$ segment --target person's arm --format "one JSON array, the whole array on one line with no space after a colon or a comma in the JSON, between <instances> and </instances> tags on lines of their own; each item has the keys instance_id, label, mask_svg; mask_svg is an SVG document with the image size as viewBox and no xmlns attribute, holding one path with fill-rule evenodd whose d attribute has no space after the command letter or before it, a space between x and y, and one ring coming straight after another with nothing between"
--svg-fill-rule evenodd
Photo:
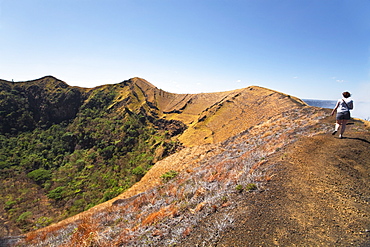
<instances>
[{"instance_id":1,"label":"person's arm","mask_svg":"<svg viewBox=\"0 0 370 247\"><path fill-rule=\"evenodd\" d=\"M331 115L334 115L335 112L339 106L339 101L338 101L334 109L332 110Z\"/></svg>"}]
</instances>

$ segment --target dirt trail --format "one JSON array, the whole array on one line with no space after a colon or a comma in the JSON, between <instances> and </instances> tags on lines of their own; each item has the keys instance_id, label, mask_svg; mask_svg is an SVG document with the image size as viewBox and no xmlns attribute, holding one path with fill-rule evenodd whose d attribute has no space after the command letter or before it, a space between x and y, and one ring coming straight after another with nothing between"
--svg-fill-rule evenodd
<instances>
[{"instance_id":1,"label":"dirt trail","mask_svg":"<svg viewBox=\"0 0 370 247\"><path fill-rule=\"evenodd\" d=\"M235 221L233 227L222 233L220 237L214 246L344 246L370 246L370 209L369 205L370 193L369 179L370 175L370 134L366 132L349 132L346 139L340 139L329 134L303 138L268 160L264 167L273 176L263 192L244 192L234 197L237 207L228 213ZM209 219L198 226L200 230L218 224L213 220ZM183 246L189 246L201 242L195 233Z\"/></svg>"}]
</instances>

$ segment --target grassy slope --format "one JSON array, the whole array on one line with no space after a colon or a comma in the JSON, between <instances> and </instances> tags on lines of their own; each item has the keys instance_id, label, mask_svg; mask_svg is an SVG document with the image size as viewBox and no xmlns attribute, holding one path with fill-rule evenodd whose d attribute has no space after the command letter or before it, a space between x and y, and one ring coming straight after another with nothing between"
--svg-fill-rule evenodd
<instances>
[{"instance_id":1,"label":"grassy slope","mask_svg":"<svg viewBox=\"0 0 370 247\"><path fill-rule=\"evenodd\" d=\"M312 109L293 111L296 117L282 120L277 116L219 144L186 148L158 163L143 179L124 194L132 197L125 200L123 196L98 206L87 212L47 228L28 234L26 238L26 246L48 245L49 242L57 246L66 244L84 246L167 246L171 245L186 246L228 246L291 245L314 246L318 245L333 246L366 246L367 240L368 213L367 200L369 196L368 179L368 161L369 129L365 128L363 122L359 121L348 131L348 139L340 140L326 133L333 127L324 120L319 120L325 115ZM178 169L178 175L166 182L161 181L160 174L168 169ZM257 185L257 190L253 191L247 189L251 183ZM284 129L278 127L283 121L285 125ZM351 156L348 152L347 147L351 147ZM314 118L309 121L307 115Z\"/></svg>"},{"instance_id":2,"label":"grassy slope","mask_svg":"<svg viewBox=\"0 0 370 247\"><path fill-rule=\"evenodd\" d=\"M217 124L221 122L224 128L230 128L235 125L244 130L250 127L250 123L246 122L243 118L236 118L232 121L228 121L229 117L225 115L223 107L230 107L237 97L259 106L257 121L261 122L237 137L238 142L234 143L234 139L227 139L235 134L231 132L219 136L220 140L228 140L225 144L205 145L192 145L191 141L199 142L199 139L188 139L188 146L192 146L181 151L156 164L141 181L115 199L99 205L85 213L76 216L41 231L40 234L70 225L78 226L80 221L90 220L96 212L107 212L107 218L112 217L125 222L140 222L145 225L161 222L157 217L167 217L172 214L176 215L181 212L185 213L189 210L198 210L196 206L202 207L206 200L199 198L193 198L198 189L205 190L209 185L201 185L204 179L209 183L216 179L220 182L218 196L208 200L215 202L206 202L208 206L220 207L230 191L234 191L239 176L241 183L253 182L254 173L249 174L249 169L267 155L274 152L295 139L300 131L308 132L308 127L315 124L317 119L325 113L303 105L300 101L267 89L253 87L253 88L217 94L212 94L208 101L206 95L191 95L185 96L191 99L188 103L180 106L166 116L179 117L182 113L190 115L197 113L199 119L202 113L212 121L199 121L194 124L196 130L202 125L209 129L210 123ZM118 216L116 210L122 212L127 209L116 209L112 207L112 203L140 194L139 200L157 202L161 198L152 198L153 190L160 197L169 193L179 196L189 194L189 198L180 198L169 199L165 206L155 206L161 208L158 212L149 211L142 213L137 220L124 219ZM183 185L183 190L164 187L161 176L172 169L187 177L174 183ZM167 101L177 105L183 101L184 96L179 96ZM128 229L134 225L126 226L119 224L120 228ZM221 167L226 164L230 165L229 170ZM100 223L94 221L94 225L100 229ZM231 159L230 164L224 163L224 159ZM216 128L213 133L216 137L219 133ZM177 205L170 202L174 200L178 200ZM202 167L210 162L211 167ZM281 100L282 104L278 104L277 100ZM248 113L252 115L252 107ZM202 108L197 103L202 102ZM200 184L195 187L193 183ZM222 128L217 129L222 133ZM140 207L140 203L134 207ZM31 234L32 238L38 238ZM209 105L203 104L207 101ZM208 205L212 203L216 205Z\"/></svg>"},{"instance_id":3,"label":"grassy slope","mask_svg":"<svg viewBox=\"0 0 370 247\"><path fill-rule=\"evenodd\" d=\"M249 219L238 214L240 205L246 205L243 211L248 211L249 195L257 195L246 190L248 183L257 185L257 191L268 191L266 199L275 194L269 190L270 183L277 187L282 181L279 174L274 170L278 164L271 164L270 160L286 158L291 151L289 144L305 137L327 132L333 126L319 120L326 116L329 111L306 106L299 100L270 90L256 87L221 93L194 95L172 95L157 89L149 90L150 84L140 79L135 79L140 92L138 97L145 97L152 100L147 109L160 109L157 114L169 119L182 119L189 125L189 129L180 137L188 147L160 161L137 183L118 197L59 223L26 235L25 245L46 245L50 243L57 245L66 244L84 246L96 245L103 246L121 245L134 246L165 246L176 244L183 246L192 246L202 243L206 245L217 243L229 245L236 241L232 236L242 234L244 221ZM258 229L258 224L269 224L269 218L265 218L265 222L251 221L251 229ZM365 130L362 123L357 122L355 134ZM270 241L287 241L287 235L281 234L275 239ZM241 243L254 240L238 237ZM162 180L163 174L168 174L169 180ZM255 240L255 244L262 244L262 238ZM298 205L293 205L291 210L296 209ZM236 228L234 234L229 230ZM266 210L275 210L268 206ZM282 227L276 224L276 230ZM315 238L313 232L310 237ZM166 173L173 170L177 172Z\"/></svg>"}]
</instances>

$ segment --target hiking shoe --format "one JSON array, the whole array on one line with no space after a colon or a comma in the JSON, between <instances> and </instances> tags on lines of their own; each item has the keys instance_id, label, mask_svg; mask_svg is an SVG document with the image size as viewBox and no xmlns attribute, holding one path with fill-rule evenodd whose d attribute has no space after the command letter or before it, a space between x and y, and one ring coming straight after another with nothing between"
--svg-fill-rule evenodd
<instances>
[{"instance_id":1,"label":"hiking shoe","mask_svg":"<svg viewBox=\"0 0 370 247\"><path fill-rule=\"evenodd\" d=\"M337 132L335 129L332 133L332 135L335 135Z\"/></svg>"}]
</instances>

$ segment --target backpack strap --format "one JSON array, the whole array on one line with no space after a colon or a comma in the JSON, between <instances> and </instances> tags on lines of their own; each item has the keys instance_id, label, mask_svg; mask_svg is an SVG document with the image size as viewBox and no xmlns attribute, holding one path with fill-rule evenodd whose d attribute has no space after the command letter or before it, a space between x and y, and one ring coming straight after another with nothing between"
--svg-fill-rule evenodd
<instances>
[{"instance_id":1,"label":"backpack strap","mask_svg":"<svg viewBox=\"0 0 370 247\"><path fill-rule=\"evenodd\" d=\"M348 111L350 111L350 107L348 105L343 98L342 100L345 104L347 107Z\"/></svg>"}]
</instances>

